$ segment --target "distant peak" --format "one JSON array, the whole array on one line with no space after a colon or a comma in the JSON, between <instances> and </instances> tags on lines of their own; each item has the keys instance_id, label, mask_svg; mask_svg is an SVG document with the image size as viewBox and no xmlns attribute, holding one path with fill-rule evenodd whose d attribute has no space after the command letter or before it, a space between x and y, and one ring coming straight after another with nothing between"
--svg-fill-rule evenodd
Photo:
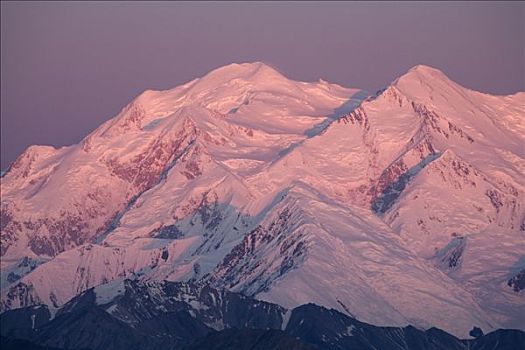
<instances>
[{"instance_id":1,"label":"distant peak","mask_svg":"<svg viewBox=\"0 0 525 350\"><path fill-rule=\"evenodd\" d=\"M292 82L276 70L265 63L259 62L252 63L234 63L217 68L213 70L197 80L189 92L190 95L197 95L203 92L209 91L214 91L219 88L223 88L223 92L231 95L232 93L237 94L246 87L251 86L264 87L262 86L288 85ZM231 91L225 90L225 88Z\"/></svg>"},{"instance_id":2,"label":"distant peak","mask_svg":"<svg viewBox=\"0 0 525 350\"><path fill-rule=\"evenodd\" d=\"M411 68L403 75L396 80L395 84L402 80L417 80L421 81L442 80L448 80L447 76L443 72L436 68L420 64L415 66Z\"/></svg>"},{"instance_id":3,"label":"distant peak","mask_svg":"<svg viewBox=\"0 0 525 350\"><path fill-rule=\"evenodd\" d=\"M439 69L429 66L421 64L420 64L410 68L408 72L413 72L426 73L437 72L443 74Z\"/></svg>"},{"instance_id":4,"label":"distant peak","mask_svg":"<svg viewBox=\"0 0 525 350\"><path fill-rule=\"evenodd\" d=\"M199 90L203 90L212 89L224 84L228 84L235 80L239 80L258 84L261 83L271 83L288 81L289 80L276 70L265 63L259 62L255 62L251 63L234 63L217 68L213 70L198 80L193 88L194 91Z\"/></svg>"},{"instance_id":5,"label":"distant peak","mask_svg":"<svg viewBox=\"0 0 525 350\"><path fill-rule=\"evenodd\" d=\"M263 67L267 67L270 68L268 65L260 61L256 61L254 62L249 62L237 63L233 63L229 65L228 65L224 67L228 67L230 66L246 68L251 69L258 69Z\"/></svg>"},{"instance_id":6,"label":"distant peak","mask_svg":"<svg viewBox=\"0 0 525 350\"><path fill-rule=\"evenodd\" d=\"M205 76L216 75L222 75L246 77L256 74L264 73L269 74L274 74L282 76L277 70L262 62L256 61L257 62L245 63L234 63L220 67L211 71Z\"/></svg>"},{"instance_id":7,"label":"distant peak","mask_svg":"<svg viewBox=\"0 0 525 350\"><path fill-rule=\"evenodd\" d=\"M416 65L408 70L407 72L398 78L390 85L390 89L395 88L400 94L405 96L410 99L414 99L419 100L435 94L438 90L448 94L455 89L450 88L459 86L451 80L441 71L439 69L424 65Z\"/></svg>"}]
</instances>

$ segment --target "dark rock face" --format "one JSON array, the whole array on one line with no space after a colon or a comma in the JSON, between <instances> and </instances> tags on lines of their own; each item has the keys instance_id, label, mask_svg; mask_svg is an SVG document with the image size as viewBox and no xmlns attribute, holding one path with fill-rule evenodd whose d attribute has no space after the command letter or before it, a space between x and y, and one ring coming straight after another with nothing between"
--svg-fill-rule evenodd
<instances>
[{"instance_id":1,"label":"dark rock face","mask_svg":"<svg viewBox=\"0 0 525 350\"><path fill-rule=\"evenodd\" d=\"M422 158L420 162L409 169L407 167L402 160L395 163L385 170L378 180L378 185L373 189L374 195L373 193L374 198L371 204L371 210L377 214L382 214L389 210L394 204L410 181L416 175L431 162L439 157L440 153L430 153ZM431 144L429 149L433 152Z\"/></svg>"},{"instance_id":2,"label":"dark rock face","mask_svg":"<svg viewBox=\"0 0 525 350\"><path fill-rule=\"evenodd\" d=\"M499 212L501 207L503 207L503 200L501 195L498 191L494 190L487 190L486 192L486 196L488 197L491 203L496 210L498 212Z\"/></svg>"},{"instance_id":3,"label":"dark rock face","mask_svg":"<svg viewBox=\"0 0 525 350\"><path fill-rule=\"evenodd\" d=\"M174 223L173 225L168 225L162 226L151 233L152 237L156 238L171 239L177 239L183 237L183 234Z\"/></svg>"},{"instance_id":4,"label":"dark rock face","mask_svg":"<svg viewBox=\"0 0 525 350\"><path fill-rule=\"evenodd\" d=\"M525 349L525 332L517 330L498 330L489 334L480 336L474 340L461 340L435 327L425 331L411 326L401 328L397 327L377 327L356 320L335 310L329 310L313 304L307 304L294 309L285 330L289 334L298 338L307 343L315 345L320 349L333 350L362 349L394 349L417 350L474 350L495 349L500 350Z\"/></svg>"},{"instance_id":5,"label":"dark rock face","mask_svg":"<svg viewBox=\"0 0 525 350\"><path fill-rule=\"evenodd\" d=\"M33 285L28 285L22 282L18 282L17 284L9 288L9 290L6 295L5 299L0 307L0 310L7 310L12 308L13 301L18 300L20 305L24 306L31 305L36 305L40 304L40 299L34 296L33 289Z\"/></svg>"},{"instance_id":6,"label":"dark rock face","mask_svg":"<svg viewBox=\"0 0 525 350\"><path fill-rule=\"evenodd\" d=\"M7 281L11 283L12 283L20 279L21 277L21 276L13 272L10 272L7 277Z\"/></svg>"},{"instance_id":7,"label":"dark rock face","mask_svg":"<svg viewBox=\"0 0 525 350\"><path fill-rule=\"evenodd\" d=\"M467 237L457 236L452 239L445 247L441 249L436 252L437 265L443 270L447 272L455 271L461 268L461 266L463 259L463 254L466 248L467 244Z\"/></svg>"},{"instance_id":8,"label":"dark rock face","mask_svg":"<svg viewBox=\"0 0 525 350\"><path fill-rule=\"evenodd\" d=\"M278 330L242 329L230 329L219 332L212 332L202 339L197 340L196 342L184 348L184 350L266 350L270 349L275 350L315 350L319 348L291 336L285 332Z\"/></svg>"},{"instance_id":9,"label":"dark rock face","mask_svg":"<svg viewBox=\"0 0 525 350\"><path fill-rule=\"evenodd\" d=\"M349 113L343 116L337 120L337 124L338 123L348 124L349 123L361 126L367 132L370 128L370 124L369 119L364 109L359 107Z\"/></svg>"},{"instance_id":10,"label":"dark rock face","mask_svg":"<svg viewBox=\"0 0 525 350\"><path fill-rule=\"evenodd\" d=\"M470 349L477 350L491 349L504 350L512 350L525 349L525 332L518 330L502 330L500 329L480 337L473 341L469 341Z\"/></svg>"},{"instance_id":11,"label":"dark rock face","mask_svg":"<svg viewBox=\"0 0 525 350\"><path fill-rule=\"evenodd\" d=\"M30 307L20 309L16 309L9 312L4 313L0 315L1 325L1 332L2 336L9 336L15 338L27 338L31 336L35 329L38 329L49 322L51 318L51 314L46 305Z\"/></svg>"},{"instance_id":12,"label":"dark rock face","mask_svg":"<svg viewBox=\"0 0 525 350\"><path fill-rule=\"evenodd\" d=\"M108 167L114 175L133 185L141 192L151 187L158 182L159 177L169 168L174 159L178 159L187 151L187 147L192 141L195 136L195 130L193 125L184 124L186 128L181 129L172 139L167 140L160 138L153 140L147 149L143 153L137 154L128 162L122 163L119 159L113 158L105 161Z\"/></svg>"},{"instance_id":13,"label":"dark rock face","mask_svg":"<svg viewBox=\"0 0 525 350\"><path fill-rule=\"evenodd\" d=\"M3 350L59 350L59 348L55 348L40 346L32 342L20 339L16 339L0 336L0 348Z\"/></svg>"},{"instance_id":14,"label":"dark rock face","mask_svg":"<svg viewBox=\"0 0 525 350\"><path fill-rule=\"evenodd\" d=\"M469 335L475 338L477 338L481 336L483 336L483 331L478 327L473 327L473 328L469 333Z\"/></svg>"},{"instance_id":15,"label":"dark rock face","mask_svg":"<svg viewBox=\"0 0 525 350\"><path fill-rule=\"evenodd\" d=\"M0 231L2 234L0 238L0 256L4 256L10 246L16 242L20 234L19 233L22 229L22 225L14 219L12 210L13 212L12 204L2 202L0 205Z\"/></svg>"},{"instance_id":16,"label":"dark rock face","mask_svg":"<svg viewBox=\"0 0 525 350\"><path fill-rule=\"evenodd\" d=\"M313 304L307 304L294 309L286 329L288 333L322 349L333 350L358 349L426 349L430 350L439 349L467 349L462 341L443 331L436 329L423 331L410 326L402 328L390 327L376 327L358 321L335 310L328 310Z\"/></svg>"},{"instance_id":17,"label":"dark rock face","mask_svg":"<svg viewBox=\"0 0 525 350\"><path fill-rule=\"evenodd\" d=\"M248 298L242 295L186 283L164 282L140 283L136 281L126 280L124 293L103 306L96 303L96 291L91 289L74 298L57 311L52 321L47 307L30 307L8 311L0 315L2 325L1 334L10 339L23 339L43 346L76 349L157 349L163 347L179 348L205 336L216 329L233 328L280 329L284 309L279 306Z\"/></svg>"},{"instance_id":18,"label":"dark rock face","mask_svg":"<svg viewBox=\"0 0 525 350\"><path fill-rule=\"evenodd\" d=\"M225 287L232 288L238 285L242 285L241 293L252 296L267 289L273 281L301 264L307 254L307 243L304 234L291 233L295 224L292 218L294 213L288 208L284 208L274 220L266 225L257 227L245 236L243 240L231 250L206 280L212 285L219 288ZM268 249L279 249L279 255L274 262L261 260L262 252ZM271 265L279 266L273 269Z\"/></svg>"},{"instance_id":19,"label":"dark rock face","mask_svg":"<svg viewBox=\"0 0 525 350\"><path fill-rule=\"evenodd\" d=\"M525 268L524 268L507 282L508 286L512 288L515 292L520 292L520 291L525 289Z\"/></svg>"},{"instance_id":20,"label":"dark rock face","mask_svg":"<svg viewBox=\"0 0 525 350\"><path fill-rule=\"evenodd\" d=\"M189 283L171 282L141 282L125 280L123 291L111 300L101 305L97 304L97 290L91 289L74 298L60 309L53 319L46 306L10 310L0 315L2 349L34 349L49 350L58 349L125 350L173 349L196 350L204 349L311 350L315 349L338 350L356 349L447 350L520 349L525 348L525 333L517 330L501 330L480 336L474 340L461 340L443 331L433 328L425 331L411 327L377 327L359 321L347 315L312 304L304 305L288 311L278 305L263 302L238 294Z\"/></svg>"}]
</instances>

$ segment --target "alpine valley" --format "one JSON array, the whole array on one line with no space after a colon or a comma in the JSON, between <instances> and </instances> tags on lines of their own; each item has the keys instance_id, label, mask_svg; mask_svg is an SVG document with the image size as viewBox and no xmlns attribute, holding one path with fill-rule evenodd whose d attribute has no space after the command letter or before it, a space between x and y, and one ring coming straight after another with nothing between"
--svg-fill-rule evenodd
<instances>
[{"instance_id":1,"label":"alpine valley","mask_svg":"<svg viewBox=\"0 0 525 350\"><path fill-rule=\"evenodd\" d=\"M147 90L77 144L65 147L31 146L13 162L1 178L1 297L2 347L50 349L400 349L525 349L525 114L525 91L506 96L493 96L461 87L435 68L418 65L375 94L321 81L315 83L292 81L268 65L259 62L227 65L176 88L164 91ZM476 339L466 340L474 327L479 328Z\"/></svg>"}]
</instances>

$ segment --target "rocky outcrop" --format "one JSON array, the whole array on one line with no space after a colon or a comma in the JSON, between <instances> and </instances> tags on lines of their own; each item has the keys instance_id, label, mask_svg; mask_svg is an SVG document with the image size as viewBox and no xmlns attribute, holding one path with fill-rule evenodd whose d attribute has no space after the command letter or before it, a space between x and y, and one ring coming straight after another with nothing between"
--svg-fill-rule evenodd
<instances>
[{"instance_id":1,"label":"rocky outcrop","mask_svg":"<svg viewBox=\"0 0 525 350\"><path fill-rule=\"evenodd\" d=\"M525 289L525 269L523 269L507 281L507 285L512 288L513 292L519 292Z\"/></svg>"},{"instance_id":2,"label":"rocky outcrop","mask_svg":"<svg viewBox=\"0 0 525 350\"><path fill-rule=\"evenodd\" d=\"M297 225L293 217L293 212L285 207L278 215L276 219L265 225L260 225L245 236L243 240L237 245L232 250L204 281L218 287L222 287L240 291L248 295L255 295L268 289L272 282L285 274L292 269L298 267L307 255L308 245L304 233L294 232Z\"/></svg>"}]
</instances>

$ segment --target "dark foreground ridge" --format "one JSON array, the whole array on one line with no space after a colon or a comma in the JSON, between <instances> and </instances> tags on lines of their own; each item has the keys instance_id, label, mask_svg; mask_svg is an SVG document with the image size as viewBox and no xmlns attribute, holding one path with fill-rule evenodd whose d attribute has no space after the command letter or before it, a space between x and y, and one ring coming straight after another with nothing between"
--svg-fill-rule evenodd
<instances>
[{"instance_id":1,"label":"dark foreground ridge","mask_svg":"<svg viewBox=\"0 0 525 350\"><path fill-rule=\"evenodd\" d=\"M172 349L195 350L200 349L271 350L308 350L315 349L338 350L356 349L431 350L480 350L484 349L503 350L525 349L525 332L517 330L498 330L471 340L461 340L435 327L425 331L411 326L403 327L378 327L361 322L347 315L312 304L303 305L291 310L287 310L278 305L249 298L239 294L190 283L172 282L142 282L126 280L115 286L113 294L101 296L103 291L92 288L74 298L58 310L53 317L45 305L7 311L0 315L1 329L1 350L11 350L37 349L44 350L64 349L77 350Z\"/></svg>"}]
</instances>

